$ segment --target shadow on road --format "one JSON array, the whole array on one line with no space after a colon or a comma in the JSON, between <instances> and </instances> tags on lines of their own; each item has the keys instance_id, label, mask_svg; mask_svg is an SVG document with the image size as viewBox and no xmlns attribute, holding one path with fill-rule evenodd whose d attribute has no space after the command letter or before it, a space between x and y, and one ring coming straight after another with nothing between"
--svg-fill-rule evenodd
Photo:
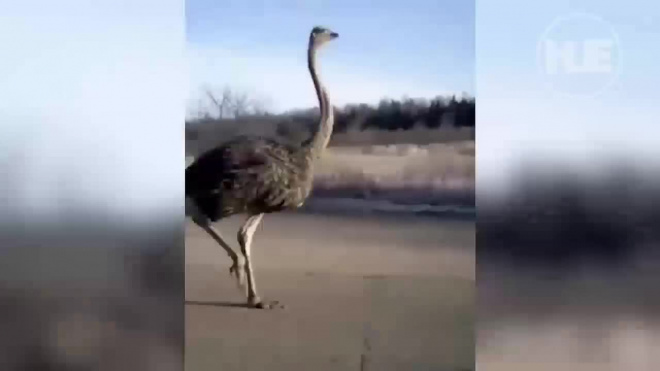
<instances>
[{"instance_id":1,"label":"shadow on road","mask_svg":"<svg viewBox=\"0 0 660 371\"><path fill-rule=\"evenodd\" d=\"M220 307L247 308L245 309L250 308L247 304L248 303L227 302L207 301L209 302L201 301L185 301L185 305L202 306Z\"/></svg>"}]
</instances>

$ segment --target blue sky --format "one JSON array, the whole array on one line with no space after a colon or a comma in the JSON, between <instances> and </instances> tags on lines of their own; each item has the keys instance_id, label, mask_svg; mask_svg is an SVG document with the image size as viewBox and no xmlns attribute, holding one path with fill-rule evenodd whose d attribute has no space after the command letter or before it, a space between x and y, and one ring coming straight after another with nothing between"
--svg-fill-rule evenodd
<instances>
[{"instance_id":1,"label":"blue sky","mask_svg":"<svg viewBox=\"0 0 660 371\"><path fill-rule=\"evenodd\" d=\"M197 99L201 85L220 86L227 84L269 100L273 110L315 106L316 102L306 66L306 49L309 32L315 24L329 27L340 34L340 38L322 51L319 60L324 79L335 105L364 102L374 103L383 97L399 98L404 95L430 98L439 94L465 92L474 95L474 2L457 0L369 1L330 0L237 1L190 0L186 2L186 29L191 78L190 87L193 102Z\"/></svg>"}]
</instances>

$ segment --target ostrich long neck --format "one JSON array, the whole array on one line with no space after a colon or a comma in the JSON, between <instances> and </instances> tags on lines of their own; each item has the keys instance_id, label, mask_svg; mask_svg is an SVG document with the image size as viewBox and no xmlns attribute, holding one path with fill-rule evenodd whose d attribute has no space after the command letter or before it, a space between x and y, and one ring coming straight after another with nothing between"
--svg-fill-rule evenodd
<instances>
[{"instance_id":1,"label":"ostrich long neck","mask_svg":"<svg viewBox=\"0 0 660 371\"><path fill-rule=\"evenodd\" d=\"M308 66L319 102L321 116L320 121L313 134L310 140L303 145L307 149L314 159L318 158L326 147L330 139L332 133L334 121L332 107L330 103L328 95L318 76L316 65L316 48L311 44L308 50Z\"/></svg>"}]
</instances>

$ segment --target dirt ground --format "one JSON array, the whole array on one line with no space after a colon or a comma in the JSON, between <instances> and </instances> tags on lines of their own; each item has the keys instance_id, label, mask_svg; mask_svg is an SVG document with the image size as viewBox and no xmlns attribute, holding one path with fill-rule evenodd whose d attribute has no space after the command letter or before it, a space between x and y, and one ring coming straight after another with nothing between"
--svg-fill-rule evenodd
<instances>
[{"instance_id":1,"label":"dirt ground","mask_svg":"<svg viewBox=\"0 0 660 371\"><path fill-rule=\"evenodd\" d=\"M409 216L382 216L357 217L299 214L268 215L255 235L253 255L258 290L262 298L280 300L286 308L268 311L248 309L242 305L245 300L228 273L230 262L222 250L198 228L189 223L186 230L186 321L185 366L190 371L221 370L378 370L474 370L475 227L473 222L451 221ZM241 219L237 218L218 223L218 227L235 246L235 234Z\"/></svg>"}]
</instances>

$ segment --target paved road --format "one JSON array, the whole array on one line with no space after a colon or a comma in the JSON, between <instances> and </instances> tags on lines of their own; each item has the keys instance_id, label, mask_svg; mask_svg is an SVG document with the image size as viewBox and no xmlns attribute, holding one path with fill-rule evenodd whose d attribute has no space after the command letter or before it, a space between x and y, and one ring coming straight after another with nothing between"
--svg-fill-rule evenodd
<instances>
[{"instance_id":1,"label":"paved road","mask_svg":"<svg viewBox=\"0 0 660 371\"><path fill-rule=\"evenodd\" d=\"M253 257L258 287L263 298L281 300L287 307L281 310L264 311L242 308L243 298L228 274L229 259L201 230L189 224L186 233L186 369L191 371L274 370L367 370L376 371L399 370L474 370L474 264L475 258L474 223L462 221L453 222L413 217L359 217L288 214L266 217L255 238ZM233 219L219 224L220 229L233 241L240 219Z\"/></svg>"}]
</instances>

